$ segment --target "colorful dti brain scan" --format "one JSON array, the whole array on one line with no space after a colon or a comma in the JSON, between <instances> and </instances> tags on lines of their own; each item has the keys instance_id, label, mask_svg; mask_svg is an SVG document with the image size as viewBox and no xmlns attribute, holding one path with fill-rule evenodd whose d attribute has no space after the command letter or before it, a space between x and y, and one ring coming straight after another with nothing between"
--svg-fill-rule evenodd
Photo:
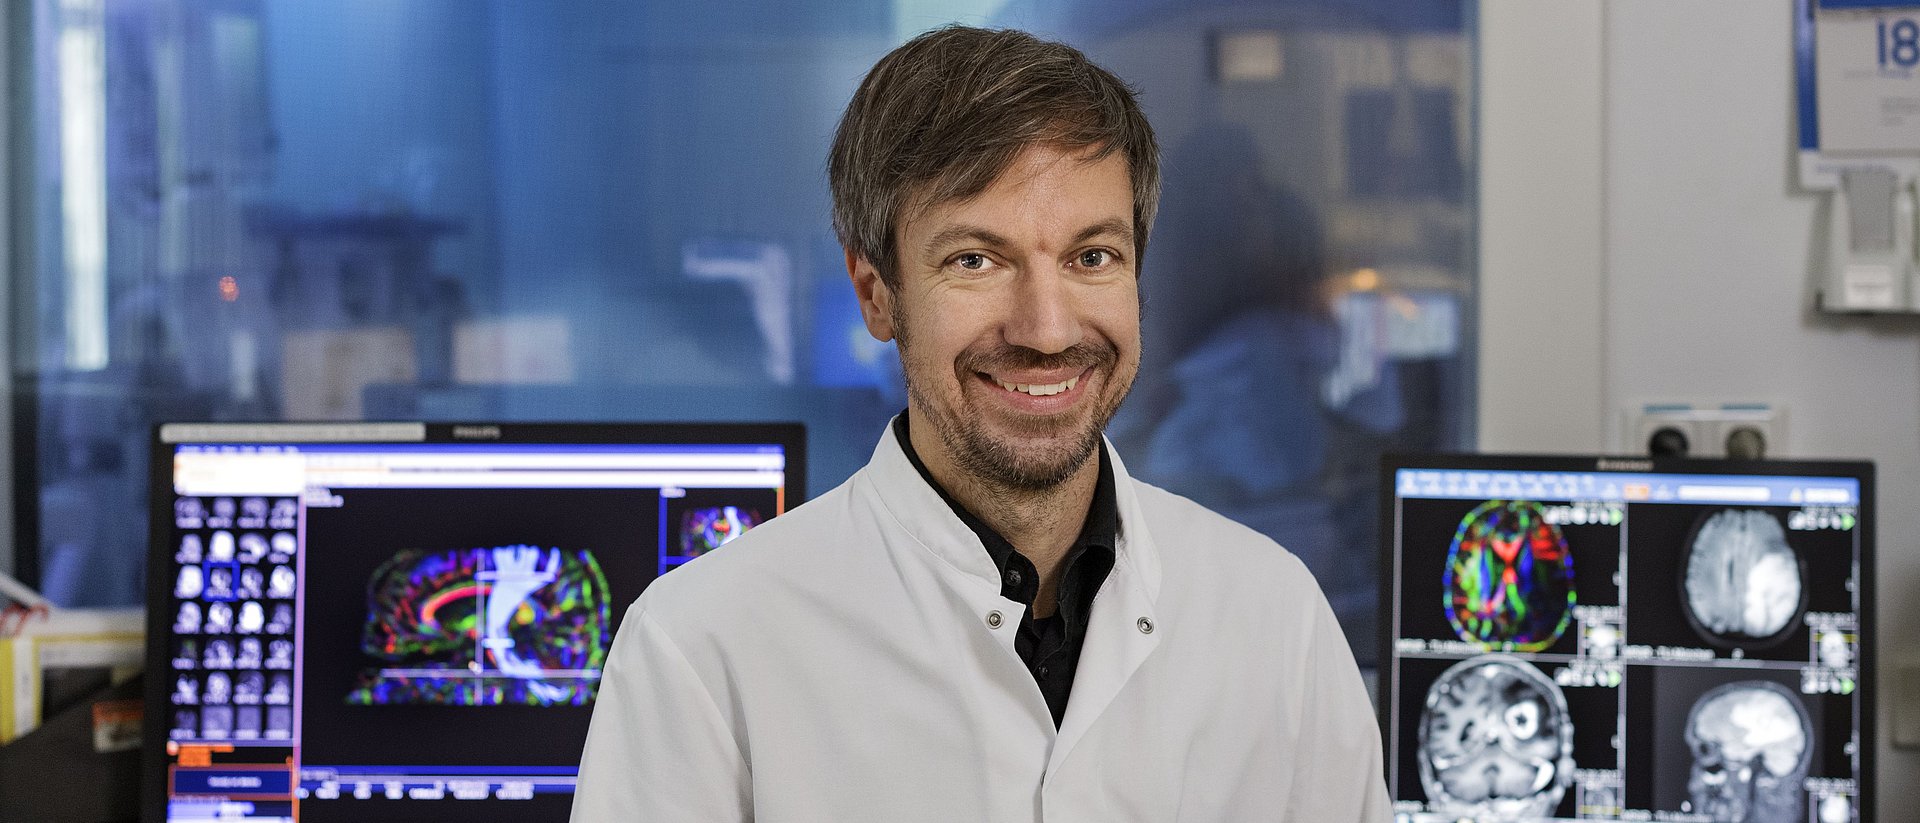
<instances>
[{"instance_id":1,"label":"colorful dti brain scan","mask_svg":"<svg viewBox=\"0 0 1920 823\"><path fill-rule=\"evenodd\" d=\"M592 703L612 635L611 593L599 563L589 550L509 545L439 551L406 548L385 561L369 579L362 652L381 662L363 671L345 702L360 705L586 705Z\"/></svg>"},{"instance_id":2,"label":"colorful dti brain scan","mask_svg":"<svg viewBox=\"0 0 1920 823\"><path fill-rule=\"evenodd\" d=\"M1576 598L1571 552L1562 531L1548 520L1544 507L1534 502L1493 500L1476 507L1461 521L1451 544L1443 576L1443 591L1447 618L1459 638L1489 651L1539 652L1550 647L1567 631Z\"/></svg>"},{"instance_id":3,"label":"colorful dti brain scan","mask_svg":"<svg viewBox=\"0 0 1920 823\"><path fill-rule=\"evenodd\" d=\"M764 520L758 511L730 505L689 509L682 517L680 536L681 555L688 557L700 556L736 538Z\"/></svg>"}]
</instances>

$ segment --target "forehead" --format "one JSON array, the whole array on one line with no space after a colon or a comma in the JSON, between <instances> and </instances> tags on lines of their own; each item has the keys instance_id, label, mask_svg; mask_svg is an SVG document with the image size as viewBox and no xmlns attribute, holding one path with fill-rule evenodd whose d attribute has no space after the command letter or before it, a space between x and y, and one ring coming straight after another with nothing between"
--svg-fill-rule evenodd
<instances>
[{"instance_id":1,"label":"forehead","mask_svg":"<svg viewBox=\"0 0 1920 823\"><path fill-rule=\"evenodd\" d=\"M940 231L958 224L1026 233L1037 239L1061 232L1076 233L1090 225L1117 220L1132 227L1132 178L1125 158L1117 151L1098 157L1098 149L1035 145L1023 150L978 194L929 204L905 216L898 228L902 239Z\"/></svg>"}]
</instances>

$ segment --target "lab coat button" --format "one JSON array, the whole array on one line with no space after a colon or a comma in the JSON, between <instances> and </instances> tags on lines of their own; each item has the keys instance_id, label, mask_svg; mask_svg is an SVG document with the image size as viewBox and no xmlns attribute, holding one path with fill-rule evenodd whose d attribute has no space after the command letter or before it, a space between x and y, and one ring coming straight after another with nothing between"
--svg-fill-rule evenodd
<instances>
[{"instance_id":1,"label":"lab coat button","mask_svg":"<svg viewBox=\"0 0 1920 823\"><path fill-rule=\"evenodd\" d=\"M986 623L990 629L997 629L1003 624L1003 615L999 610L989 611L986 617Z\"/></svg>"},{"instance_id":2,"label":"lab coat button","mask_svg":"<svg viewBox=\"0 0 1920 823\"><path fill-rule=\"evenodd\" d=\"M1143 616L1138 619L1136 624L1140 632L1144 634L1151 634L1154 630L1154 623L1149 617Z\"/></svg>"}]
</instances>

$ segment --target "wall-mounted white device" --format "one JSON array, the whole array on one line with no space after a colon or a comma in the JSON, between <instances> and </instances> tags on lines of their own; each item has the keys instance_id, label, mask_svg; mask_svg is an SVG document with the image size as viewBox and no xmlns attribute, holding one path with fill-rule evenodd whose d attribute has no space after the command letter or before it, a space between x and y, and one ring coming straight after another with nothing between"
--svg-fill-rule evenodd
<instances>
[{"instance_id":1,"label":"wall-mounted white device","mask_svg":"<svg viewBox=\"0 0 1920 823\"><path fill-rule=\"evenodd\" d=\"M1627 441L1623 451L1665 457L1760 459L1781 457L1785 453L1786 415L1783 407L1759 403L1704 405L1659 402L1626 410L1623 428Z\"/></svg>"},{"instance_id":2,"label":"wall-mounted white device","mask_svg":"<svg viewBox=\"0 0 1920 823\"><path fill-rule=\"evenodd\" d=\"M1920 236L1916 203L1920 198L1920 177L1904 166L1881 166L1860 164L1843 170L1832 201L1829 255L1820 293L1820 308L1836 312L1920 312L1920 249L1916 249L1916 236Z\"/></svg>"}]
</instances>

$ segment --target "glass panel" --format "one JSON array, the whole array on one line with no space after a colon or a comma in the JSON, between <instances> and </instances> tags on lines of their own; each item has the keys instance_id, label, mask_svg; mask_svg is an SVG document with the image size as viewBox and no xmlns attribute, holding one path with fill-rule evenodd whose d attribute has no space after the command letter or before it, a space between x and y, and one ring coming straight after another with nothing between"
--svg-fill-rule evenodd
<instances>
[{"instance_id":1,"label":"glass panel","mask_svg":"<svg viewBox=\"0 0 1920 823\"><path fill-rule=\"evenodd\" d=\"M1298 553L1320 577L1363 657L1372 657L1376 455L1381 449L1467 446L1471 105L1463 5L1360 0L1025 2L902 0L823 4L746 0L677 4L597 0L561 4L451 0L33 0L31 188L34 264L13 320L31 329L32 357L11 379L37 399L32 464L20 468L39 483L37 568L50 595L64 604L136 603L144 532L144 429L156 420L353 419L803 420L810 428L811 490L829 489L864 463L886 419L906 404L891 350L864 335L828 218L824 152L844 102L871 62L913 33L949 20L1018 26L1073 42L1138 87L1165 149L1166 193L1144 274L1148 350L1141 380L1110 433L1134 472L1253 525Z\"/></svg>"}]
</instances>

